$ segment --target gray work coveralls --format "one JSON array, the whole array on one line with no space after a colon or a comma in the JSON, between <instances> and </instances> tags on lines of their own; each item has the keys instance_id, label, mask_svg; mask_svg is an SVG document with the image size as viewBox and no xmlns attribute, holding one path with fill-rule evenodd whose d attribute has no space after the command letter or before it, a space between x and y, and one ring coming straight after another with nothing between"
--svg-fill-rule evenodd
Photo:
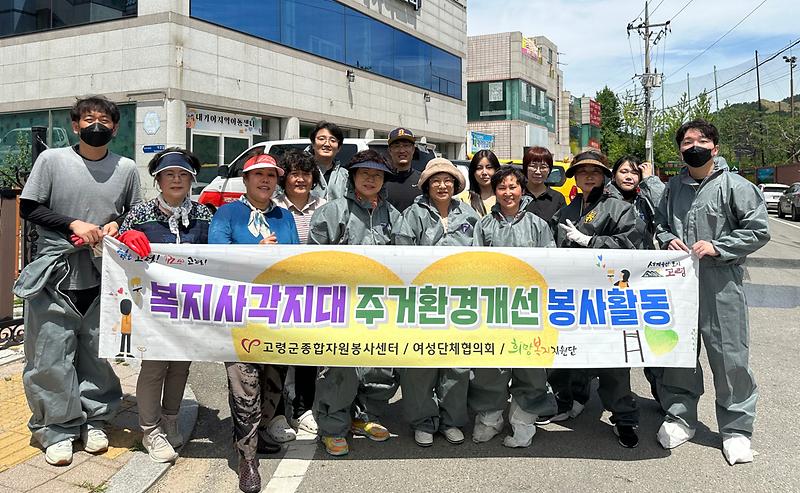
<instances>
[{"instance_id":1,"label":"gray work coveralls","mask_svg":"<svg viewBox=\"0 0 800 493\"><path fill-rule=\"evenodd\" d=\"M402 391L402 400L405 416L413 429L432 433L454 427L463 427L468 423L467 402L470 370L463 368L406 368L398 370ZM474 228L480 217L470 206L457 199L452 199L449 208L446 229L438 210L426 194L416 198L414 203L403 214L403 225L396 241L397 245L415 245L468 246L472 245Z\"/></svg>"},{"instance_id":2,"label":"gray work coveralls","mask_svg":"<svg viewBox=\"0 0 800 493\"><path fill-rule=\"evenodd\" d=\"M716 417L722 437L737 433L748 437L752 435L757 399L757 386L749 366L749 335L748 312L742 287L743 273L742 265L748 256L769 242L768 215L763 196L755 186L744 178L718 167L699 184L689 174L686 168L670 180L657 211L657 240L664 249L673 239L680 238L690 249L697 240L710 241L719 253L718 257L704 256L699 263L699 311L698 328L700 339L705 346L713 377L716 399ZM702 369L698 360L696 368L663 368L659 379L658 392L668 420L676 420L691 428L697 426L697 404L704 390Z\"/></svg>"},{"instance_id":3,"label":"gray work coveralls","mask_svg":"<svg viewBox=\"0 0 800 493\"><path fill-rule=\"evenodd\" d=\"M80 437L81 427L86 425L102 429L115 415L121 404L122 392L119 380L108 361L99 357L99 333L100 299L99 295L83 316L59 287L68 274L67 256L86 247L75 247L60 233L44 228L39 228L38 257L22 271L14 287L14 293L26 301L24 346L26 363L23 373L23 383L28 403L32 413L28 426L33 436L44 448L67 439Z\"/></svg>"},{"instance_id":4,"label":"gray work coveralls","mask_svg":"<svg viewBox=\"0 0 800 493\"><path fill-rule=\"evenodd\" d=\"M554 414L556 405L553 394L547 390L547 371L543 368L475 368L469 388L468 397L469 408L478 413L488 413L505 409L510 395L522 411L534 416L542 416ZM532 212L525 211L526 206L532 199L524 194L521 199L520 210L510 223L502 214L498 203L493 206L491 213L483 217L477 224L473 242L473 246L516 247L555 247L553 237L547 223Z\"/></svg>"},{"instance_id":5,"label":"gray work coveralls","mask_svg":"<svg viewBox=\"0 0 800 493\"><path fill-rule=\"evenodd\" d=\"M380 406L395 395L398 385L392 368L319 367L314 405L320 436L344 436L351 429L351 417L364 421L379 421ZM307 244L330 245L392 245L402 226L402 215L386 201L386 189L381 189L378 207L373 211L369 203L357 201L352 183L348 181L345 196L326 203L317 210L312 217Z\"/></svg>"}]
</instances>

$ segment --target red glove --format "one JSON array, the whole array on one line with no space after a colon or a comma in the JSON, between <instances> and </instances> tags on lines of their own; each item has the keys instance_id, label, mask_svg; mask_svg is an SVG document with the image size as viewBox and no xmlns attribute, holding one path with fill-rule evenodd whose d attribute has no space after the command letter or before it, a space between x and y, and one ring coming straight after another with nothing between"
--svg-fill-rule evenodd
<instances>
[{"instance_id":1,"label":"red glove","mask_svg":"<svg viewBox=\"0 0 800 493\"><path fill-rule=\"evenodd\" d=\"M128 230L117 237L118 240L127 246L141 257L147 257L151 252L150 242L145 234L136 230Z\"/></svg>"},{"instance_id":2,"label":"red glove","mask_svg":"<svg viewBox=\"0 0 800 493\"><path fill-rule=\"evenodd\" d=\"M70 241L72 242L74 246L79 247L84 245L84 242L82 238L75 234L70 235Z\"/></svg>"}]
</instances>

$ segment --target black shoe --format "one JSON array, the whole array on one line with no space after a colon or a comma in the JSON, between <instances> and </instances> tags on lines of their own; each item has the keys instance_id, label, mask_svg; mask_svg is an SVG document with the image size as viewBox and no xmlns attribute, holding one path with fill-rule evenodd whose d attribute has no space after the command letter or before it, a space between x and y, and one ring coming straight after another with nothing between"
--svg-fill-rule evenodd
<instances>
[{"instance_id":1,"label":"black shoe","mask_svg":"<svg viewBox=\"0 0 800 493\"><path fill-rule=\"evenodd\" d=\"M259 493L261 490L261 478L258 469L258 464L257 459L247 459L243 457L240 457L238 469L239 483L239 489L245 493Z\"/></svg>"},{"instance_id":2,"label":"black shoe","mask_svg":"<svg viewBox=\"0 0 800 493\"><path fill-rule=\"evenodd\" d=\"M639 443L639 439L636 431L636 427L631 425L614 425L614 432L618 437L619 444L626 448L633 448L637 447Z\"/></svg>"}]
</instances>

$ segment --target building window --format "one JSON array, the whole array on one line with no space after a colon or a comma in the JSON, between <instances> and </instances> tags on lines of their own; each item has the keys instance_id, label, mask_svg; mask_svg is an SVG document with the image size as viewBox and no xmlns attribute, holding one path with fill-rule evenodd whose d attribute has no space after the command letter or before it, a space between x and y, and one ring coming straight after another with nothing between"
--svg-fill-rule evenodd
<instances>
[{"instance_id":1,"label":"building window","mask_svg":"<svg viewBox=\"0 0 800 493\"><path fill-rule=\"evenodd\" d=\"M454 55L333 0L265 0L257 3L250 0L191 0L190 16L357 68L458 99L462 99L462 59Z\"/></svg>"},{"instance_id":2,"label":"building window","mask_svg":"<svg viewBox=\"0 0 800 493\"><path fill-rule=\"evenodd\" d=\"M11 36L57 28L74 26L133 16L137 16L138 0L2 0L0 4L0 37Z\"/></svg>"},{"instance_id":3,"label":"building window","mask_svg":"<svg viewBox=\"0 0 800 493\"><path fill-rule=\"evenodd\" d=\"M30 137L31 127L36 126L48 127L46 144L51 148L65 147L77 144L79 140L78 136L73 132L69 109L55 109L31 112L0 114L0 167L7 165L14 155L20 153L19 144L30 145ZM121 115L118 132L108 146L111 151L128 158L134 159L135 153L135 104L118 105Z\"/></svg>"},{"instance_id":4,"label":"building window","mask_svg":"<svg viewBox=\"0 0 800 493\"><path fill-rule=\"evenodd\" d=\"M468 95L467 102L469 122L500 120L519 120L545 127L548 132L555 132L555 101L546 97L546 91L535 86L526 81L518 79L490 82L469 82L468 87Z\"/></svg>"}]
</instances>

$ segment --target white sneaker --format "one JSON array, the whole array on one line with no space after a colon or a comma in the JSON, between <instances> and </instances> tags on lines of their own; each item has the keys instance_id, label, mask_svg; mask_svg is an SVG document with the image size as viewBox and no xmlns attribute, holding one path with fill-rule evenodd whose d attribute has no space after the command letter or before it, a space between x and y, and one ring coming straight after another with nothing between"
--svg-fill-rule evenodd
<instances>
[{"instance_id":1,"label":"white sneaker","mask_svg":"<svg viewBox=\"0 0 800 493\"><path fill-rule=\"evenodd\" d=\"M266 430L275 442L282 443L288 442L296 439L297 435L296 431L289 425L284 415L281 414L274 417L269 423Z\"/></svg>"},{"instance_id":2,"label":"white sneaker","mask_svg":"<svg viewBox=\"0 0 800 493\"><path fill-rule=\"evenodd\" d=\"M103 429L97 428L93 428L83 427L81 434L81 439L84 445L84 451L94 454L106 451L108 448L109 444L107 436Z\"/></svg>"},{"instance_id":3,"label":"white sneaker","mask_svg":"<svg viewBox=\"0 0 800 493\"><path fill-rule=\"evenodd\" d=\"M312 434L318 434L318 425L315 419L311 410L307 410L298 418L292 420L295 427L301 430L303 430Z\"/></svg>"},{"instance_id":4,"label":"white sneaker","mask_svg":"<svg viewBox=\"0 0 800 493\"><path fill-rule=\"evenodd\" d=\"M451 427L443 430L442 433L447 441L452 444L460 444L464 442L465 438L462 430L456 427Z\"/></svg>"},{"instance_id":5,"label":"white sneaker","mask_svg":"<svg viewBox=\"0 0 800 493\"><path fill-rule=\"evenodd\" d=\"M738 463L748 463L752 462L754 458L750 439L740 434L733 434L723 439L723 454L730 465L734 465Z\"/></svg>"},{"instance_id":6,"label":"white sneaker","mask_svg":"<svg viewBox=\"0 0 800 493\"><path fill-rule=\"evenodd\" d=\"M175 449L181 447L184 443L184 438L179 429L178 424L177 415L162 415L161 426L170 445Z\"/></svg>"},{"instance_id":7,"label":"white sneaker","mask_svg":"<svg viewBox=\"0 0 800 493\"><path fill-rule=\"evenodd\" d=\"M672 449L677 447L694 437L695 433L695 430L677 421L664 421L657 433L657 439L663 448L668 449Z\"/></svg>"},{"instance_id":8,"label":"white sneaker","mask_svg":"<svg viewBox=\"0 0 800 493\"><path fill-rule=\"evenodd\" d=\"M143 436L142 440L142 444L147 451L151 459L156 462L162 463L173 462L179 457L177 453L168 441L167 436L160 428L157 428L149 434Z\"/></svg>"},{"instance_id":9,"label":"white sneaker","mask_svg":"<svg viewBox=\"0 0 800 493\"><path fill-rule=\"evenodd\" d=\"M481 443L489 441L501 431L504 423L501 411L485 412L478 413L475 419L475 423L472 435L473 442L477 443Z\"/></svg>"},{"instance_id":10,"label":"white sneaker","mask_svg":"<svg viewBox=\"0 0 800 493\"><path fill-rule=\"evenodd\" d=\"M433 434L431 433L420 430L414 430L414 439L417 445L421 447L428 447L433 445Z\"/></svg>"},{"instance_id":11,"label":"white sneaker","mask_svg":"<svg viewBox=\"0 0 800 493\"><path fill-rule=\"evenodd\" d=\"M73 450L72 439L69 438L50 445L46 448L45 459L47 463L56 466L63 466L71 464L73 456Z\"/></svg>"}]
</instances>

